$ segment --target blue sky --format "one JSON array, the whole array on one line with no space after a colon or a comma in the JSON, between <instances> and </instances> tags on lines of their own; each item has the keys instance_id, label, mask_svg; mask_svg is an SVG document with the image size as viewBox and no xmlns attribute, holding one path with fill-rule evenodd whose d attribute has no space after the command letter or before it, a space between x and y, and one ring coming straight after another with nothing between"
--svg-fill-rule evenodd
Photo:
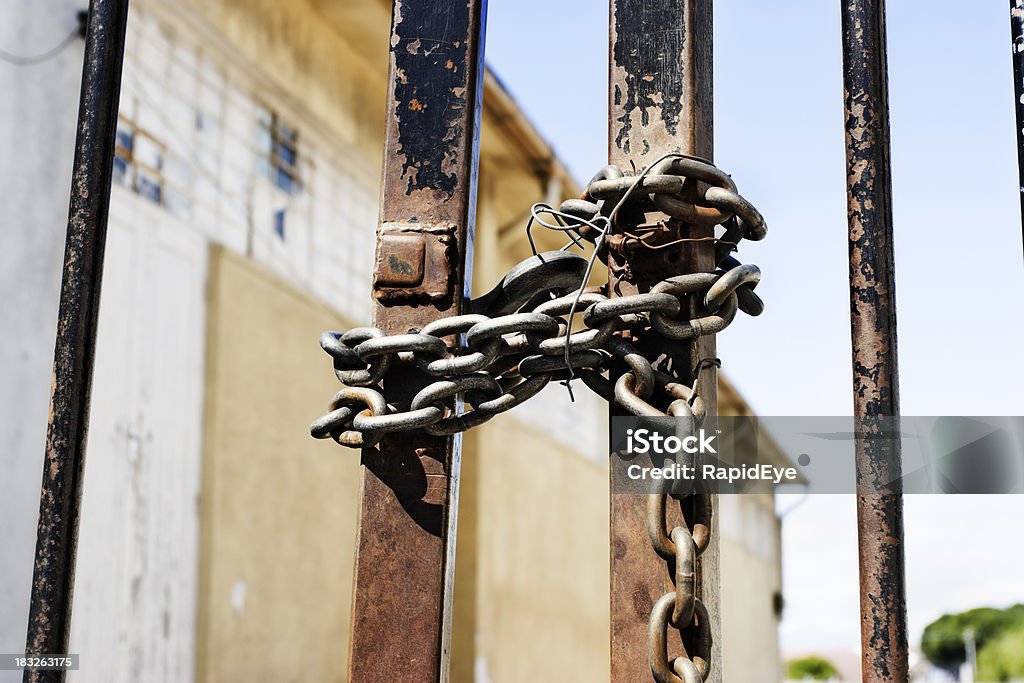
<instances>
[{"instance_id":1,"label":"blue sky","mask_svg":"<svg viewBox=\"0 0 1024 683\"><path fill-rule=\"evenodd\" d=\"M902 412L909 415L1023 415L1020 296L1024 293L1007 2L961 3L940 1L889 2L888 27ZM740 259L758 264L765 273L759 290L768 308L758 319L740 319L718 339L725 370L760 415L839 415L852 411L847 273L846 215L839 1L793 0L783 3L715 0L715 161L734 176L742 193L759 207L769 223L769 239L742 249ZM581 182L606 163L607 4L593 0L490 0L487 60ZM1024 601L1024 545L1018 525L1024 517L1024 497L915 496L906 499L908 602L911 638L916 641L924 625L946 611ZM785 517L784 560L786 611L781 631L782 646L788 650L858 648L855 505L851 496L815 496Z\"/></svg>"}]
</instances>

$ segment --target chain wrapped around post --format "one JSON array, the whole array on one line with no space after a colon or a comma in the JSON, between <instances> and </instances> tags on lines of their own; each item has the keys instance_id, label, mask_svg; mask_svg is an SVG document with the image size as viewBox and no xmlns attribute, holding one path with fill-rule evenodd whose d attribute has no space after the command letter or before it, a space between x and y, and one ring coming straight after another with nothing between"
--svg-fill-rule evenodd
<instances>
[{"instance_id":1,"label":"chain wrapped around post","mask_svg":"<svg viewBox=\"0 0 1024 683\"><path fill-rule=\"evenodd\" d=\"M760 269L731 257L741 239L760 240L767 233L764 220L752 205L737 194L732 178L704 160L678 154L669 155L639 175L625 175L613 166L601 170L589 184L582 199L564 201L559 209L535 204L531 221L569 234L571 247L586 240L595 244L590 260L605 257L606 244L619 242L629 248L649 248L659 225L629 230L619 229L616 216L628 203L630 210L650 205L675 217L722 224L723 232L716 240L719 265L717 272L668 277L645 293L611 299L602 292L585 288L590 264L580 255L563 250L536 254L519 265L491 292L470 303L472 313L440 320L403 334L387 335L377 328L361 327L344 332L328 331L321 336L320 345L333 359L335 375L344 386L331 400L328 412L310 426L311 435L355 448L373 447L385 433L421 429L436 435L467 430L526 401L553 380L579 378L594 391L637 415L666 415L645 401L657 390L681 401L699 401L691 389L654 374L649 360L613 333L621 329L648 326L667 339L690 340L728 328L738 311L759 316L764 306L754 290L760 279ZM408 411L396 412L380 388L381 381L396 364L411 364L435 380L416 395ZM692 319L682 315L685 297L701 297L700 315ZM604 377L611 357L622 359L628 371L618 377ZM585 329L571 330L569 317L579 312ZM683 199L691 187L702 188L696 204ZM457 397L465 397L465 411L459 412ZM539 216L552 215L558 223L545 223ZM674 244L657 244L658 250Z\"/></svg>"},{"instance_id":2,"label":"chain wrapped around post","mask_svg":"<svg viewBox=\"0 0 1024 683\"><path fill-rule=\"evenodd\" d=\"M649 362L625 341L613 336L615 330L637 324L652 325L666 337L688 339L727 327L736 314L739 288L749 284L725 272L707 277L683 276L665 281L663 291L611 299L598 292L584 292L578 299L586 329L569 333L566 315L577 297L572 293L544 301L532 310L491 318L481 314L458 315L400 335L384 335L378 328L358 327L344 333L331 331L321 335L320 346L333 358L335 374L344 387L331 400L327 413L312 424L309 431L315 438L332 438L342 445L358 448L374 446L385 433L421 429L433 434L448 434L469 429L523 402L540 391L551 380L577 376L598 393L638 415L666 415L644 401L656 388L685 401L692 397L687 388L655 376ZM386 399L378 382L398 363L412 364L436 379L415 396L409 411L396 412ZM714 286L728 279L734 280L723 288L719 302L706 307L706 315L690 320L679 319L681 292L705 291L707 301ZM611 357L623 358L630 370L613 381L602 376ZM456 396L465 394L468 410L457 414ZM465 335L465 347L457 343L458 335Z\"/></svg>"},{"instance_id":3,"label":"chain wrapped around post","mask_svg":"<svg viewBox=\"0 0 1024 683\"><path fill-rule=\"evenodd\" d=\"M618 332L643 329L667 340L690 341L725 330L739 312L759 316L764 305L754 290L762 275L757 266L741 263L732 256L741 240L761 241L768 230L759 212L739 194L731 177L701 158L670 153L633 176L611 165L599 171L580 198L564 201L558 209L542 204L533 205L527 235L534 223L565 233L571 241L560 251L537 253L513 269L491 292L469 303L469 312L390 336L371 326L323 333L319 344L333 360L335 374L344 387L334 395L325 414L310 425L311 435L354 448L373 448L386 433L421 429L436 436L468 430L528 400L553 380L579 380L603 398L638 416L677 417L683 429L694 430L705 411L698 386L688 387L652 366L652 362ZM711 539L711 507L708 497L695 492L686 524L666 530L666 506L672 492L650 494L647 524L653 550L674 568L675 590L658 599L650 616L648 645L651 673L658 683L697 683L710 674L712 638L708 612L696 595L697 561ZM717 226L715 237L716 272L667 276L642 293L611 298L586 283L596 257L608 264L607 251L662 252L699 239L672 234L666 222L637 219L660 214L689 223ZM413 366L433 380L414 396L407 410L396 410L381 388L382 378L399 365ZM668 660L668 629L676 629L692 645L683 657ZM593 243L589 259L567 249ZM703 363L719 363L718 359L699 359L695 377ZM578 313L584 326L578 330L572 323Z\"/></svg>"},{"instance_id":4,"label":"chain wrapped around post","mask_svg":"<svg viewBox=\"0 0 1024 683\"><path fill-rule=\"evenodd\" d=\"M648 626L648 657L653 677L659 683L699 683L707 679L711 670L713 637L707 609L697 597L697 560L707 547L711 538L712 510L709 496L693 492L692 518L685 520L686 524L674 527L670 532L666 532L666 508L671 492L649 493L647 511L647 530L654 551L674 569L675 591L664 595L655 603ZM704 416L702 412L694 411L688 401L675 401L668 413L683 420L677 420L677 430L681 428L687 434L677 434L680 438L696 433L696 420ZM693 646L680 657L668 661L668 636L670 627L684 636L692 633L692 638L680 638L684 642L690 642Z\"/></svg>"}]
</instances>

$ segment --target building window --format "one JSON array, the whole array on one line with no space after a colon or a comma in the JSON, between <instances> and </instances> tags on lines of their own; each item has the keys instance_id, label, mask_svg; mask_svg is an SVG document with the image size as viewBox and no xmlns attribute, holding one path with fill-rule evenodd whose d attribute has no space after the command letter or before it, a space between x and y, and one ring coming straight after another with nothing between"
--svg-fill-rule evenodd
<instances>
[{"instance_id":1,"label":"building window","mask_svg":"<svg viewBox=\"0 0 1024 683\"><path fill-rule=\"evenodd\" d=\"M285 223L286 213L284 209L275 211L274 216L274 233L284 242L286 234L285 230L286 228Z\"/></svg>"},{"instance_id":2,"label":"building window","mask_svg":"<svg viewBox=\"0 0 1024 683\"><path fill-rule=\"evenodd\" d=\"M130 185L131 181L130 174L131 164L130 160L134 146L134 137L133 133L125 128L122 122L119 122L116 134L115 151L115 155L113 167L113 181L123 185Z\"/></svg>"},{"instance_id":3,"label":"building window","mask_svg":"<svg viewBox=\"0 0 1024 683\"><path fill-rule=\"evenodd\" d=\"M116 138L113 174L114 181L132 190L141 196L168 209L173 214L180 217L187 217L190 207L187 191L190 181L190 168L183 160L167 150L165 145L130 121L120 118Z\"/></svg>"},{"instance_id":4,"label":"building window","mask_svg":"<svg viewBox=\"0 0 1024 683\"><path fill-rule=\"evenodd\" d=\"M216 135L219 131L219 125L215 117L210 113L199 109L196 113L196 130L200 133L206 135Z\"/></svg>"},{"instance_id":5,"label":"building window","mask_svg":"<svg viewBox=\"0 0 1024 683\"><path fill-rule=\"evenodd\" d=\"M257 149L260 171L279 188L290 195L296 194L302 189L298 170L297 131L282 121L277 113L261 106L258 110Z\"/></svg>"}]
</instances>

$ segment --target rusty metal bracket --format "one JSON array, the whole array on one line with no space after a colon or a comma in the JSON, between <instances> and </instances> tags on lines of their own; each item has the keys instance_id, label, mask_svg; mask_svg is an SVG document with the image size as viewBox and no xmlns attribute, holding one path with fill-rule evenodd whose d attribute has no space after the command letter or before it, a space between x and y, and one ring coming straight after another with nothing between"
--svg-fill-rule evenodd
<instances>
[{"instance_id":1,"label":"rusty metal bracket","mask_svg":"<svg viewBox=\"0 0 1024 683\"><path fill-rule=\"evenodd\" d=\"M382 303L393 304L429 303L443 309L453 306L454 282L450 275L459 258L456 224L385 223L381 225L378 235L373 286L374 297Z\"/></svg>"}]
</instances>

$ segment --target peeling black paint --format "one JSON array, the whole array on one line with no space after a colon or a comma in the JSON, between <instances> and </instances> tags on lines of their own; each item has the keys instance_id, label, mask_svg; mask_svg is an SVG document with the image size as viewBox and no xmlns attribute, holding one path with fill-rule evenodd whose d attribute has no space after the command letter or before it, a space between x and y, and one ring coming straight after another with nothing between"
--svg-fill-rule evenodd
<instances>
[{"instance_id":1,"label":"peeling black paint","mask_svg":"<svg viewBox=\"0 0 1024 683\"><path fill-rule=\"evenodd\" d=\"M406 195L416 190L429 189L444 193L449 199L454 195L458 182L456 170L463 147L461 143L465 132L462 122L468 94L468 53L469 7L457 3L397 2L393 41L397 40L392 51L395 59L394 112L398 122L398 153L404 157L402 177L407 180Z\"/></svg>"},{"instance_id":2,"label":"peeling black paint","mask_svg":"<svg viewBox=\"0 0 1024 683\"><path fill-rule=\"evenodd\" d=\"M1018 173L1022 221L1024 223L1024 0L1010 0L1011 12L1011 31L1013 74L1015 99L1014 100L1016 119L1016 134L1018 158Z\"/></svg>"},{"instance_id":3,"label":"peeling black paint","mask_svg":"<svg viewBox=\"0 0 1024 683\"><path fill-rule=\"evenodd\" d=\"M633 113L639 109L641 116L641 125L645 127L650 124L650 109L660 117L669 135L676 136L682 111L684 76L682 54L687 36L687 28L681 20L685 15L686 0L616 0L614 18L617 39L613 50L613 66L624 70L626 90L624 104L620 88L616 85L614 99L617 107L622 107L622 114L616 119L620 126L613 141L625 154L629 155ZM645 142L645 152L650 149Z\"/></svg>"},{"instance_id":4,"label":"peeling black paint","mask_svg":"<svg viewBox=\"0 0 1024 683\"><path fill-rule=\"evenodd\" d=\"M843 4L843 31L850 272L850 302L853 351L853 384L855 413L859 416L898 416L899 410L895 289L884 0L845 0ZM864 682L907 681L908 674L902 504L900 483L901 455L898 440L859 438L856 453L858 483L865 489L889 493L857 496L860 565L862 672ZM875 428L869 418L861 429L869 433Z\"/></svg>"}]
</instances>

